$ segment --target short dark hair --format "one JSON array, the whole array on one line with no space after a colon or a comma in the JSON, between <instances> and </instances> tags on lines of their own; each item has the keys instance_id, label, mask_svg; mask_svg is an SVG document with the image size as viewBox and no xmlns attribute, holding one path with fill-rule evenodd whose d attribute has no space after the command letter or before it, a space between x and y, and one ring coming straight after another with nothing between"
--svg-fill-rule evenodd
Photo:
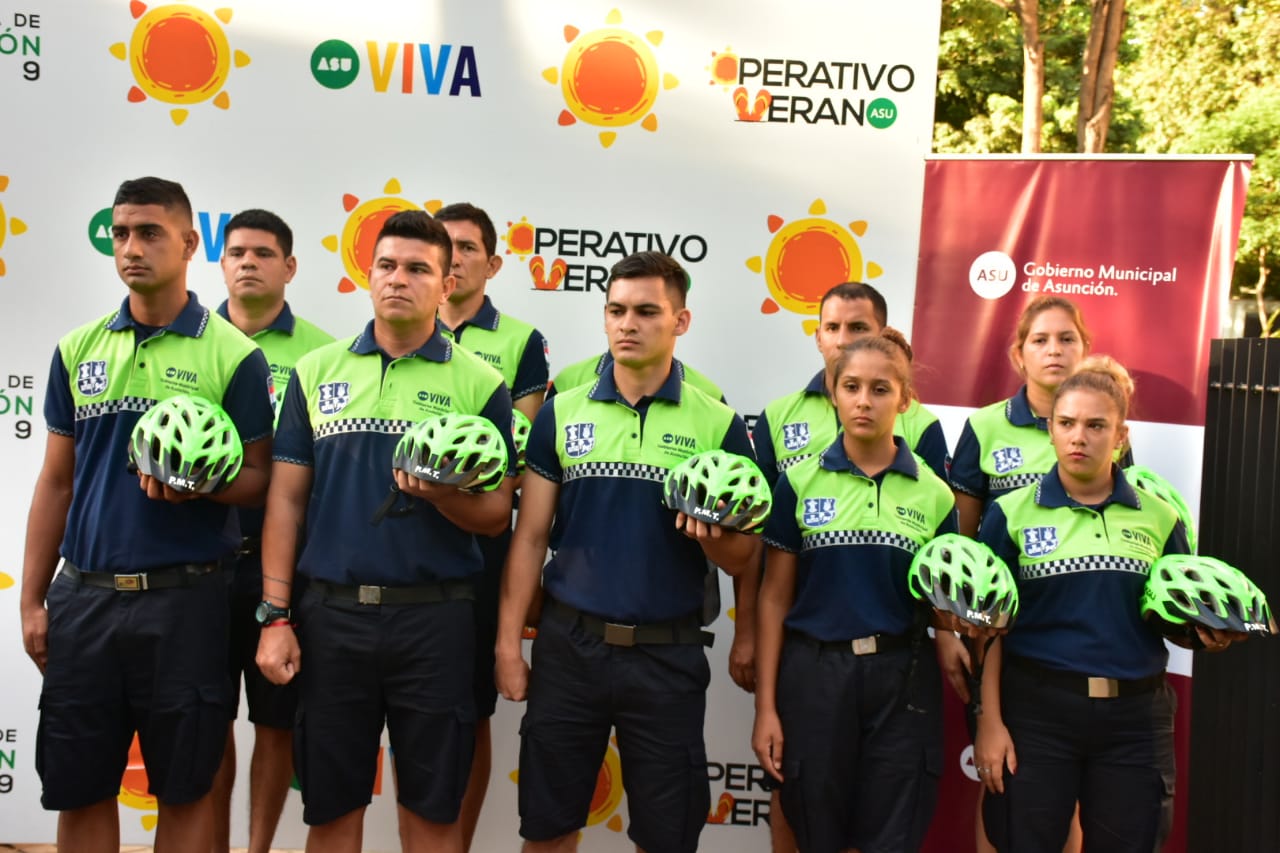
<instances>
[{"instance_id":1,"label":"short dark hair","mask_svg":"<svg viewBox=\"0 0 1280 853\"><path fill-rule=\"evenodd\" d=\"M497 235L495 227L491 219L484 210L468 202L462 202L447 205L436 212L435 219L440 222L459 221L471 222L477 226L481 232L482 242L487 256L493 256L496 252Z\"/></svg>"},{"instance_id":2,"label":"short dark hair","mask_svg":"<svg viewBox=\"0 0 1280 853\"><path fill-rule=\"evenodd\" d=\"M375 242L375 246L385 238L392 237L417 240L440 248L442 255L442 275L449 275L452 261L452 242L447 230L426 211L414 209L400 211L392 215L383 223Z\"/></svg>"},{"instance_id":3,"label":"short dark hair","mask_svg":"<svg viewBox=\"0 0 1280 853\"><path fill-rule=\"evenodd\" d=\"M189 222L193 219L192 206L184 189L179 183L155 177L149 176L122 182L117 191L113 203L113 207L126 204L135 205L159 205L167 210L181 212Z\"/></svg>"},{"instance_id":4,"label":"short dark hair","mask_svg":"<svg viewBox=\"0 0 1280 853\"><path fill-rule=\"evenodd\" d=\"M685 307L690 284L687 271L672 257L664 253L653 251L642 251L630 255L615 263L611 269L606 290L606 297L615 280L654 277L661 278L672 302L678 309Z\"/></svg>"},{"instance_id":5,"label":"short dark hair","mask_svg":"<svg viewBox=\"0 0 1280 853\"><path fill-rule=\"evenodd\" d=\"M871 302L873 313L882 329L888 324L887 305L883 296L877 289L870 285L862 282L851 281L836 285L828 290L823 296L819 305L819 315L827 302L834 297L846 300L865 299Z\"/></svg>"},{"instance_id":6,"label":"short dark hair","mask_svg":"<svg viewBox=\"0 0 1280 853\"><path fill-rule=\"evenodd\" d=\"M248 209L238 213L229 220L223 230L224 246L233 231L241 229L251 229L269 232L276 237L283 253L286 258L292 255L293 236L292 231L286 222L275 213L262 209Z\"/></svg>"}]
</instances>

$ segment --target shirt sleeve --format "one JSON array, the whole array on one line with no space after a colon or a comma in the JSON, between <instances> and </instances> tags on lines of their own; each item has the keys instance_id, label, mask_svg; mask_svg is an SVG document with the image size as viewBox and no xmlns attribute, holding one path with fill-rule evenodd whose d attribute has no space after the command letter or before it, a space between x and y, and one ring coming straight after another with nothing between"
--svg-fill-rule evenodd
<instances>
[{"instance_id":1,"label":"shirt sleeve","mask_svg":"<svg viewBox=\"0 0 1280 853\"><path fill-rule=\"evenodd\" d=\"M240 362L223 395L222 405L235 424L243 443L247 444L272 436L274 421L274 401L272 391L272 377L265 357L260 349L256 349Z\"/></svg>"},{"instance_id":2,"label":"shirt sleeve","mask_svg":"<svg viewBox=\"0 0 1280 853\"><path fill-rule=\"evenodd\" d=\"M517 367L510 394L513 401L532 394L546 392L549 379L549 364L547 343L545 337L535 329L530 335Z\"/></svg>"},{"instance_id":3,"label":"shirt sleeve","mask_svg":"<svg viewBox=\"0 0 1280 853\"><path fill-rule=\"evenodd\" d=\"M555 423L554 400L549 400L543 404L533 422L526 446L526 465L544 478L557 483L561 482L563 472L559 457L555 448Z\"/></svg>"},{"instance_id":4,"label":"shirt sleeve","mask_svg":"<svg viewBox=\"0 0 1280 853\"><path fill-rule=\"evenodd\" d=\"M273 456L275 460L310 466L314 465L314 434L309 418L307 401L296 370L290 375L273 444Z\"/></svg>"},{"instance_id":5,"label":"shirt sleeve","mask_svg":"<svg viewBox=\"0 0 1280 853\"><path fill-rule=\"evenodd\" d=\"M1191 552L1187 531L1182 520L1178 520L1166 541L1162 552L1162 556L1172 554L1190 554Z\"/></svg>"},{"instance_id":6,"label":"shirt sleeve","mask_svg":"<svg viewBox=\"0 0 1280 853\"><path fill-rule=\"evenodd\" d=\"M796 519L797 496L784 473L777 481L773 491L773 504L762 536L766 544L791 553L799 553L801 549L801 535Z\"/></svg>"},{"instance_id":7,"label":"shirt sleeve","mask_svg":"<svg viewBox=\"0 0 1280 853\"><path fill-rule=\"evenodd\" d=\"M756 460L756 454L752 446L751 440L742 417L735 414L729 427L721 443L722 450Z\"/></svg>"},{"instance_id":8,"label":"shirt sleeve","mask_svg":"<svg viewBox=\"0 0 1280 853\"><path fill-rule=\"evenodd\" d=\"M913 451L924 460L931 470L946 482L948 478L948 457L945 436L940 422L935 420L922 433Z\"/></svg>"},{"instance_id":9,"label":"shirt sleeve","mask_svg":"<svg viewBox=\"0 0 1280 853\"><path fill-rule=\"evenodd\" d=\"M951 509L947 513L935 531L934 537L952 533L958 533L958 517L956 509L953 502Z\"/></svg>"},{"instance_id":10,"label":"shirt sleeve","mask_svg":"<svg viewBox=\"0 0 1280 853\"><path fill-rule=\"evenodd\" d=\"M978 540L987 545L996 555L1002 559L1016 578L1019 561L1021 554L1019 547L1009 534L1006 517L998 501L992 504L984 514L979 531Z\"/></svg>"},{"instance_id":11,"label":"shirt sleeve","mask_svg":"<svg viewBox=\"0 0 1280 853\"><path fill-rule=\"evenodd\" d=\"M762 412L756 422L752 436L755 448L757 462L767 482L773 487L779 479L779 472L769 424L766 414Z\"/></svg>"},{"instance_id":12,"label":"shirt sleeve","mask_svg":"<svg viewBox=\"0 0 1280 853\"><path fill-rule=\"evenodd\" d=\"M980 463L981 448L970 419L966 421L952 459L948 480L953 489L985 501L990 494L989 477L981 470Z\"/></svg>"},{"instance_id":13,"label":"shirt sleeve","mask_svg":"<svg viewBox=\"0 0 1280 853\"><path fill-rule=\"evenodd\" d=\"M507 455L506 470L507 476L517 476L517 456L514 444L512 407L511 395L504 384L499 383L487 401L479 414L493 423L503 437Z\"/></svg>"},{"instance_id":14,"label":"shirt sleeve","mask_svg":"<svg viewBox=\"0 0 1280 853\"><path fill-rule=\"evenodd\" d=\"M75 418L74 403L69 384L69 374L63 359L60 347L56 347L50 368L44 405L44 413L48 431L58 434L69 436L74 435L74 426Z\"/></svg>"}]
</instances>

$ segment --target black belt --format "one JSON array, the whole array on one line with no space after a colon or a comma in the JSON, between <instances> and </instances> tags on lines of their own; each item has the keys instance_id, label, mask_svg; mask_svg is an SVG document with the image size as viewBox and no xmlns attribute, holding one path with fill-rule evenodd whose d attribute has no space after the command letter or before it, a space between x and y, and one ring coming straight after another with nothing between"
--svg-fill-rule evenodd
<instances>
[{"instance_id":1,"label":"black belt","mask_svg":"<svg viewBox=\"0 0 1280 853\"><path fill-rule=\"evenodd\" d=\"M912 637L908 635L897 635L877 634L850 640L838 641L821 641L801 631L789 630L787 637L821 650L846 652L857 656L872 655L911 648Z\"/></svg>"},{"instance_id":2,"label":"black belt","mask_svg":"<svg viewBox=\"0 0 1280 853\"><path fill-rule=\"evenodd\" d=\"M133 573L85 572L68 562L64 561L61 573L80 584L119 591L136 592L151 590L187 587L220 570L223 565L218 562L177 565L152 569L146 572Z\"/></svg>"},{"instance_id":3,"label":"black belt","mask_svg":"<svg viewBox=\"0 0 1280 853\"><path fill-rule=\"evenodd\" d=\"M258 555L261 550L261 537L244 537L235 553L238 557Z\"/></svg>"},{"instance_id":4,"label":"black belt","mask_svg":"<svg viewBox=\"0 0 1280 853\"><path fill-rule=\"evenodd\" d=\"M395 605L440 603L449 601L474 600L475 596L472 584L465 581L446 581L410 586L344 585L308 577L308 584L326 599L343 601L366 605Z\"/></svg>"},{"instance_id":5,"label":"black belt","mask_svg":"<svg viewBox=\"0 0 1280 853\"><path fill-rule=\"evenodd\" d=\"M1164 684L1166 680L1163 672L1144 678L1129 680L1089 676L1048 668L1026 658L1012 655L1005 655L1006 665L1032 676L1041 683L1050 685L1087 698L1114 698L1137 695L1152 692Z\"/></svg>"},{"instance_id":6,"label":"black belt","mask_svg":"<svg viewBox=\"0 0 1280 853\"><path fill-rule=\"evenodd\" d=\"M624 647L639 645L698 645L712 647L715 637L713 633L702 630L700 614L693 614L683 619L638 625L609 622L600 617L580 611L562 602L548 597L543 609L580 625L587 632L602 639L606 644Z\"/></svg>"}]
</instances>

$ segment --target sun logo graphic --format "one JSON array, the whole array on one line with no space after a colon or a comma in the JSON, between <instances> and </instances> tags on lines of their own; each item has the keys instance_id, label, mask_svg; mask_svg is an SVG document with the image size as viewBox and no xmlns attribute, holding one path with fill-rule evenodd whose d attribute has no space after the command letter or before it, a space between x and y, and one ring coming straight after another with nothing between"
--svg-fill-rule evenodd
<instances>
[{"instance_id":1,"label":"sun logo graphic","mask_svg":"<svg viewBox=\"0 0 1280 853\"><path fill-rule=\"evenodd\" d=\"M355 195L345 193L342 200L343 209L349 214L340 235L328 235L322 241L322 245L331 252L340 254L346 275L338 282L338 292L349 293L369 287L368 274L373 262L373 253L378 234L386 220L395 213L406 210L424 209L433 214L443 206L442 200L432 200L418 205L401 196L401 184L393 177L382 188L386 195L363 202Z\"/></svg>"},{"instance_id":2,"label":"sun logo graphic","mask_svg":"<svg viewBox=\"0 0 1280 853\"><path fill-rule=\"evenodd\" d=\"M872 281L884 273L879 264L864 260L858 240L866 234L866 221L853 221L847 227L824 217L827 211L825 203L818 198L808 208L809 217L789 222L775 215L768 216L768 229L774 236L764 257L756 256L746 260L747 267L755 273L763 273L771 296L762 302L761 313L776 314L782 307L793 313L812 316L801 323L806 335L812 335L816 327L821 297L833 285L848 281Z\"/></svg>"},{"instance_id":3,"label":"sun logo graphic","mask_svg":"<svg viewBox=\"0 0 1280 853\"><path fill-rule=\"evenodd\" d=\"M534 252L535 247L536 229L534 225L528 222L527 217L521 217L520 222L507 221L507 232L501 237L507 245L506 254L515 254L522 263Z\"/></svg>"},{"instance_id":4,"label":"sun logo graphic","mask_svg":"<svg viewBox=\"0 0 1280 853\"><path fill-rule=\"evenodd\" d=\"M2 202L0 204L0 249L2 249L9 233L15 236L26 233L27 227L23 220L7 215ZM8 186L9 180L8 176L0 175L0 193L4 192ZM0 276L5 275L6 269L2 256L0 259ZM4 578L8 577L0 573L0 589L5 588Z\"/></svg>"},{"instance_id":5,"label":"sun logo graphic","mask_svg":"<svg viewBox=\"0 0 1280 853\"><path fill-rule=\"evenodd\" d=\"M544 256L533 254L537 249L537 228L524 217L518 222L507 221L507 231L501 236L507 246L506 254L514 254L522 262L529 260L529 275L536 290L557 290L568 272L568 263L560 258L553 259L549 266Z\"/></svg>"},{"instance_id":6,"label":"sun logo graphic","mask_svg":"<svg viewBox=\"0 0 1280 853\"><path fill-rule=\"evenodd\" d=\"M182 4L163 5L149 10L147 5L139 0L132 0L129 11L137 22L129 43L120 42L109 46L110 54L120 60L128 62L136 84L130 88L127 97L131 103L140 103L150 98L176 106L169 111L174 124L181 125L189 115L186 106L212 99L213 106L224 110L230 107L230 97L223 89L232 66L239 68L249 64L251 57L239 50L232 51L222 25L231 22L232 9L218 8L212 15L193 6Z\"/></svg>"},{"instance_id":7,"label":"sun logo graphic","mask_svg":"<svg viewBox=\"0 0 1280 853\"><path fill-rule=\"evenodd\" d=\"M149 782L137 734L135 734L129 749L127 764L122 778L118 798L119 803L129 808L144 812L140 817L140 823L146 831L153 831L158 821L158 808L157 799L149 793Z\"/></svg>"},{"instance_id":8,"label":"sun logo graphic","mask_svg":"<svg viewBox=\"0 0 1280 853\"><path fill-rule=\"evenodd\" d=\"M618 812L624 793L621 772L620 758L616 746L616 737L612 737L598 774L586 821L587 828L601 824L613 832L620 833L623 829L623 820ZM518 783L519 771L515 770L508 774L513 783Z\"/></svg>"},{"instance_id":9,"label":"sun logo graphic","mask_svg":"<svg viewBox=\"0 0 1280 853\"><path fill-rule=\"evenodd\" d=\"M661 88L667 90L679 85L675 75L660 72L657 59L651 47L659 46L664 36L661 31L651 31L641 36L620 26L623 17L618 9L608 12L605 27L584 33L571 24L564 27L564 39L570 45L560 69L549 67L541 75L551 84L559 84L567 109L561 111L558 121L561 126L569 126L581 121L604 129L598 134L601 145L608 149L618 137L615 129L638 122L646 130L652 132L658 130L658 118L651 112Z\"/></svg>"},{"instance_id":10,"label":"sun logo graphic","mask_svg":"<svg viewBox=\"0 0 1280 853\"><path fill-rule=\"evenodd\" d=\"M760 88L753 97L745 86L738 86L733 90L732 99L738 121L758 122L763 119L772 101L772 97L768 90ZM712 51L710 64L706 68L710 76L709 85L719 85L725 90L739 81L739 57L729 46L723 51Z\"/></svg>"}]
</instances>

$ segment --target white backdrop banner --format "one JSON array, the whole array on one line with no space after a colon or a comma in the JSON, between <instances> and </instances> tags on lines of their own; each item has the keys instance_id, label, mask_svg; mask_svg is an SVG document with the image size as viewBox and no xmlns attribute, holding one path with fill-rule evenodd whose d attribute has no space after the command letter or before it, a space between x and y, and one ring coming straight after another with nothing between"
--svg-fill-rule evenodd
<instances>
[{"instance_id":1,"label":"white backdrop banner","mask_svg":"<svg viewBox=\"0 0 1280 853\"><path fill-rule=\"evenodd\" d=\"M120 180L151 174L182 181L192 198L202 241L189 280L207 305L222 299L220 226L238 209L265 206L292 224L300 269L288 295L297 312L341 337L358 331L370 315L365 276L376 228L394 210L468 200L487 209L498 226L506 265L490 290L500 309L537 325L550 341L553 370L603 350L602 287L610 265L636 249L662 249L689 266L694 326L678 354L717 381L744 415L803 384L820 363L810 338L819 295L834 282L862 278L886 292L892 323L910 332L924 168L932 127L940 0L803 0L794 3L652 0L515 2L226 0L226 5L145 3L138 0L0 0L0 302L6 332L0 345L0 456L8 484L0 493L4 548L0 564L0 632L10 651L0 661L0 841L51 841L56 817L41 810L33 760L39 675L21 649L17 602L26 512L43 447L43 390L51 351L61 333L112 308L125 294L110 261L109 204ZM701 848L708 851L766 850L768 801L749 746L753 704L727 677L731 597L726 583L706 726L714 802ZM516 843L517 706L502 702L494 722L495 765L476 850L511 849ZM582 845L589 851L630 850L616 752L609 752ZM122 830L126 843L149 843L156 814L141 767L132 765L121 786ZM386 773L367 820L366 847L399 849ZM300 846L305 834L295 793L281 822L277 845ZM246 843L244 779L237 787L233 843ZM242 754L251 735L242 722Z\"/></svg>"}]
</instances>

